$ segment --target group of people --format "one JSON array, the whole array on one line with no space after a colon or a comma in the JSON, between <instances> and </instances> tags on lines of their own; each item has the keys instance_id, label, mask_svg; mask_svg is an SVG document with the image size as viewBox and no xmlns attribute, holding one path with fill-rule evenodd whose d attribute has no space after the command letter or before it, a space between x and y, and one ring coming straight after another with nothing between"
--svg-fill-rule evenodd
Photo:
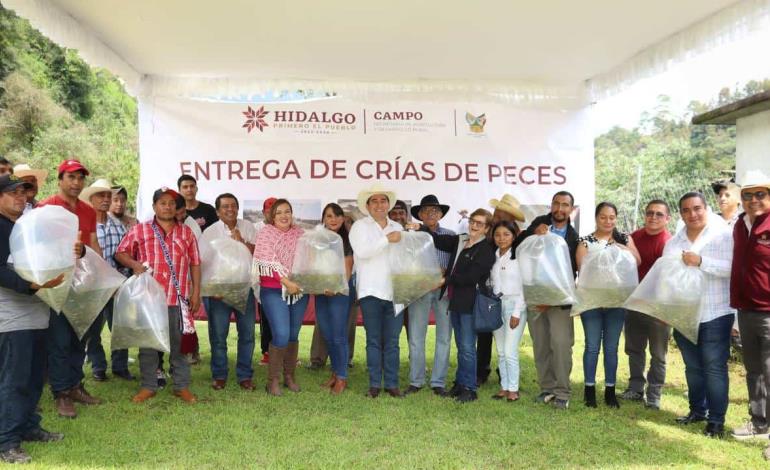
<instances>
[{"instance_id":1,"label":"group of people","mask_svg":"<svg viewBox=\"0 0 770 470\"><path fill-rule=\"evenodd\" d=\"M531 305L525 297L516 252L526 238L552 233L565 239L573 278L589 253L613 245L632 254L641 281L661 255L680 255L683 263L701 270L704 278L697 344L672 331L685 363L690 412L676 420L683 425L706 421L705 435L722 438L728 401L727 363L732 339L739 335L747 374L751 420L732 434L739 439L768 435L768 402L765 395L770 385L770 178L758 171L749 172L741 182L715 186L721 213L711 213L702 192L686 192L677 205L684 226L673 236L668 230L672 210L663 199L646 203L643 227L628 235L617 230L617 207L605 201L595 208L595 230L581 238L573 226L574 197L564 190L552 196L550 211L523 227L525 216L517 199L508 194L469 214L467 233L456 234L439 223L450 209L431 194L409 209L391 190L375 185L358 193L357 204L364 217L352 223L337 203L328 203L320 214L322 225L342 238L347 291L308 296L291 276L302 228L294 221L292 203L286 198L266 198L263 208L264 221L256 225L239 218L239 198L227 192L218 196L213 207L197 199L197 182L190 174L179 177L176 190L161 187L152 195L153 218L140 223L126 214L127 191L101 178L86 188L87 168L72 158L58 166L58 194L37 202L37 189L48 173L20 164L0 176L0 454L5 462L26 462L31 458L21 447L22 441L57 441L63 435L44 430L36 407L43 390L45 370L59 416L77 417L75 404L94 405L102 402L83 387L83 365L88 356L94 380L106 380L107 361L100 341L103 325L112 326L112 301L108 304L81 341L65 317L49 309L34 293L63 283L61 276L42 285L27 282L14 272L8 241L15 222L35 206L58 205L77 215L79 238L72 248L74 256L83 257L87 245L126 276L150 271L166 293L171 348L169 358L174 395L191 404L198 400L190 390L190 365L198 350L194 317L203 305L209 321L211 388L222 391L228 383L227 335L234 317L238 337L235 373L240 389L255 390L253 362L256 316L260 317L267 393L276 396L301 390L296 376L300 331L309 302L314 301L318 336L314 339L312 368L329 356L332 374L322 385L334 396L346 390L359 307L366 334L367 396L377 398L382 392L400 398L429 388L432 393L464 403L477 400L477 389L491 374L492 343L496 344L500 388L491 398L511 402L519 401L519 344L527 326L532 340L539 389L534 401L564 410L570 406L574 332L572 305ZM620 400L641 401L650 409L660 409L671 327L646 315L614 306L583 311L579 317L585 331L583 404L597 408L596 371L603 348L605 406L620 408ZM218 297L201 297L201 254L198 244L226 237L241 243L252 254L254 282L242 311ZM443 281L399 313L395 310L388 251L401 241L405 229L431 235ZM153 398L165 384L164 355L152 349L139 349L140 388L131 400L139 404ZM474 331L474 303L481 287L500 297L502 326L490 334ZM617 394L618 344L623 331L630 372L627 390ZM400 333L405 326L408 338L409 384L402 390L399 383ZM133 381L126 349L111 353L112 376ZM436 323L433 363L427 378L426 339L431 312ZM450 386L449 371L452 334L456 344L457 370ZM649 369L644 372L649 348Z\"/></svg>"}]
</instances>

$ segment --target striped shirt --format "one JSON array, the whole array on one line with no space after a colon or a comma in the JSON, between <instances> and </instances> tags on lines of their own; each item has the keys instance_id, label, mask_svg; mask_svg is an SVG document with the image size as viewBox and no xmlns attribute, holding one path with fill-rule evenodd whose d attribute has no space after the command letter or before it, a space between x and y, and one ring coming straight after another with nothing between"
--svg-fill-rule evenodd
<instances>
[{"instance_id":1,"label":"striped shirt","mask_svg":"<svg viewBox=\"0 0 770 470\"><path fill-rule=\"evenodd\" d=\"M684 251L692 251L700 255L702 259L700 269L704 275L703 295L700 305L700 322L704 323L725 315L734 314L735 310L729 307L730 297L730 280L733 251L733 240L731 231L726 228L723 223L709 223L694 242L689 241L686 232L686 227L682 229L666 243L663 255L680 254ZM715 215L709 214L709 217L718 217Z\"/></svg>"},{"instance_id":2,"label":"striped shirt","mask_svg":"<svg viewBox=\"0 0 770 470\"><path fill-rule=\"evenodd\" d=\"M153 271L153 276L164 288L167 294L167 305L172 306L178 305L177 294L159 241L155 236L152 226L153 220L135 225L124 237L117 249L117 253L126 253L140 263L147 263ZM159 224L158 231L164 236L164 240L170 254L180 286L181 293L184 298L189 298L191 285L189 272L191 266L200 265L200 260L197 242L196 238L191 229L183 224L175 223L171 232L167 234Z\"/></svg>"},{"instance_id":3,"label":"striped shirt","mask_svg":"<svg viewBox=\"0 0 770 470\"><path fill-rule=\"evenodd\" d=\"M442 271L445 272L449 264L452 253L439 250L435 249L436 254L438 259L439 265ZM449 229L444 228L439 225L434 233L438 235L455 235L455 232Z\"/></svg>"},{"instance_id":4,"label":"striped shirt","mask_svg":"<svg viewBox=\"0 0 770 470\"><path fill-rule=\"evenodd\" d=\"M117 220L108 214L106 218L106 222L102 224L97 221L96 230L98 243L102 250L104 259L114 268L119 269L120 267L114 259L114 256L122 239L126 233L126 228Z\"/></svg>"}]
</instances>

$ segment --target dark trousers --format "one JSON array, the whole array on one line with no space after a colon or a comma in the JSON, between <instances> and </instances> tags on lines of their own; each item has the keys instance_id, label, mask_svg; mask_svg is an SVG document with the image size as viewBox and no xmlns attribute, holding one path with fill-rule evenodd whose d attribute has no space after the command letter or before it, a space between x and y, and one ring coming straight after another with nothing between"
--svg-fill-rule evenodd
<instances>
[{"instance_id":1,"label":"dark trousers","mask_svg":"<svg viewBox=\"0 0 770 470\"><path fill-rule=\"evenodd\" d=\"M476 370L477 378L478 382L485 382L490 374L491 372L491 360L492 352L493 332L485 332L483 333L477 333L476 356L477 365Z\"/></svg>"},{"instance_id":2,"label":"dark trousers","mask_svg":"<svg viewBox=\"0 0 770 470\"><path fill-rule=\"evenodd\" d=\"M110 331L112 330L113 307L113 300L111 298L92 325L86 335L87 339L86 348L88 358L91 363L92 372L102 372L107 370L107 363L105 351L102 344L101 335L105 321ZM128 370L128 349L111 350L111 368L113 372L124 372Z\"/></svg>"},{"instance_id":3,"label":"dark trousers","mask_svg":"<svg viewBox=\"0 0 770 470\"><path fill-rule=\"evenodd\" d=\"M631 390L640 393L645 393L645 384L647 385L646 398L651 401L659 400L666 376L666 360L669 340L671 333L671 327L654 318L641 313L629 310L626 314L624 331L625 335L625 352L628 356L630 375L628 386ZM646 351L649 345L650 357L649 369L645 379Z\"/></svg>"},{"instance_id":4,"label":"dark trousers","mask_svg":"<svg viewBox=\"0 0 770 470\"><path fill-rule=\"evenodd\" d=\"M48 332L48 372L50 388L54 395L71 389L79 385L83 379L83 365L85 358L85 343L88 333L82 342L77 335L64 315L51 310Z\"/></svg>"},{"instance_id":5,"label":"dark trousers","mask_svg":"<svg viewBox=\"0 0 770 470\"><path fill-rule=\"evenodd\" d=\"M701 417L707 417L709 423L723 424L728 406L729 381L727 363L729 357L731 332L734 319L734 314L728 314L700 324L698 335L698 345L694 344L674 329L674 338L682 354L685 365L685 374L688 387L688 398L691 413Z\"/></svg>"},{"instance_id":6,"label":"dark trousers","mask_svg":"<svg viewBox=\"0 0 770 470\"><path fill-rule=\"evenodd\" d=\"M367 366L369 374L369 388L381 388L384 380L384 387L388 389L397 388L399 383L399 367L400 363L399 356L400 352L399 339L403 324L401 316L396 316L394 311L393 302L366 295L360 302L366 335L366 346Z\"/></svg>"},{"instance_id":7,"label":"dark trousers","mask_svg":"<svg viewBox=\"0 0 770 470\"><path fill-rule=\"evenodd\" d=\"M44 382L44 371L46 359L46 330L20 330L0 333L0 453L19 446L26 435L40 428L41 416L35 411L42 393Z\"/></svg>"},{"instance_id":8,"label":"dark trousers","mask_svg":"<svg viewBox=\"0 0 770 470\"><path fill-rule=\"evenodd\" d=\"M738 314L739 331L743 348L743 360L746 371L746 381L748 389L749 403L749 411L753 425L759 427L766 427L768 423L767 419L770 414L770 403L767 399L767 390L770 390L770 312L764 312L741 310Z\"/></svg>"},{"instance_id":9,"label":"dark trousers","mask_svg":"<svg viewBox=\"0 0 770 470\"><path fill-rule=\"evenodd\" d=\"M260 325L260 342L261 350L262 354L266 354L269 349L269 345L272 340L272 335L270 326L269 321L263 307L261 303L257 303L257 308L259 313Z\"/></svg>"}]
</instances>

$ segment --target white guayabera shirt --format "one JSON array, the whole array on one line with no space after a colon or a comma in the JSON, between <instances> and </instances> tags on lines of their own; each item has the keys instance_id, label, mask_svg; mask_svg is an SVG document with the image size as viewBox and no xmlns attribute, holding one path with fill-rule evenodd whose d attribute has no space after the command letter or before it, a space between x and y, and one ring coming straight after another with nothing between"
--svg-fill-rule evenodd
<instances>
[{"instance_id":1,"label":"white guayabera shirt","mask_svg":"<svg viewBox=\"0 0 770 470\"><path fill-rule=\"evenodd\" d=\"M383 229L370 215L355 222L352 226L349 234L349 238L354 254L354 263L356 267L357 279L357 294L359 299L370 296L389 301L393 301L393 289L388 258L389 241L386 236L392 232L404 230L401 225L389 219Z\"/></svg>"}]
</instances>

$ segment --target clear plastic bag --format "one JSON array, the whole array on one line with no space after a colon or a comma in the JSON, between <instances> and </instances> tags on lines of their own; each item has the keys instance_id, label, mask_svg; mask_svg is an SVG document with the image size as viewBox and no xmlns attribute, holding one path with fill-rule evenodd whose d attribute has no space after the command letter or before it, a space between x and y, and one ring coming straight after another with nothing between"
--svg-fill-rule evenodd
<instances>
[{"instance_id":1,"label":"clear plastic bag","mask_svg":"<svg viewBox=\"0 0 770 470\"><path fill-rule=\"evenodd\" d=\"M575 285L569 250L565 240L560 236L549 232L544 235L533 235L524 240L516 249L516 256L521 271L525 302L529 305L546 305L550 306L571 305L576 302Z\"/></svg>"},{"instance_id":2,"label":"clear plastic bag","mask_svg":"<svg viewBox=\"0 0 770 470\"><path fill-rule=\"evenodd\" d=\"M41 285L65 273L64 281L56 288L38 290L37 295L56 312L60 312L69 292L70 280L75 264L73 247L77 239L78 227L78 219L74 214L59 206L44 206L32 210L19 219L15 224L10 237L9 243L15 271L25 280Z\"/></svg>"},{"instance_id":3,"label":"clear plastic bag","mask_svg":"<svg viewBox=\"0 0 770 470\"><path fill-rule=\"evenodd\" d=\"M611 244L603 248L588 252L583 259L579 273L576 292L577 302L572 309L572 315L578 315L585 311L597 308L610 308L621 307L638 285L638 273L636 260L631 253L615 244Z\"/></svg>"},{"instance_id":4,"label":"clear plastic bag","mask_svg":"<svg viewBox=\"0 0 770 470\"><path fill-rule=\"evenodd\" d=\"M250 271L252 262L252 255L244 244L228 237L221 237L208 242L201 239L199 243L201 258L201 295L208 297L221 297L222 301L240 312L245 312L251 277Z\"/></svg>"},{"instance_id":5,"label":"clear plastic bag","mask_svg":"<svg viewBox=\"0 0 770 470\"><path fill-rule=\"evenodd\" d=\"M676 255L670 255L659 258L625 303L624 308L646 314L662 321L672 326L693 343L697 344L700 319L700 304L703 293L704 284L702 271L697 267L685 265L680 256Z\"/></svg>"},{"instance_id":6,"label":"clear plastic bag","mask_svg":"<svg viewBox=\"0 0 770 470\"><path fill-rule=\"evenodd\" d=\"M90 247L86 247L86 255L76 261L76 266L71 280L69 293L63 306L62 311L80 339L82 338L117 289L126 281L125 277L112 267Z\"/></svg>"},{"instance_id":7,"label":"clear plastic bag","mask_svg":"<svg viewBox=\"0 0 770 470\"><path fill-rule=\"evenodd\" d=\"M389 245L388 255L393 287L393 303L405 307L440 285L443 276L438 261L433 240L430 234L422 232L403 231L401 235L401 240L397 243Z\"/></svg>"},{"instance_id":8,"label":"clear plastic bag","mask_svg":"<svg viewBox=\"0 0 770 470\"><path fill-rule=\"evenodd\" d=\"M153 278L149 270L141 274L132 276L118 289L115 297L111 346L112 350L135 348L146 348L170 353L169 320L165 289Z\"/></svg>"},{"instance_id":9,"label":"clear plastic bag","mask_svg":"<svg viewBox=\"0 0 770 470\"><path fill-rule=\"evenodd\" d=\"M298 240L291 273L291 279L301 287L304 293L320 295L326 291L348 295L349 291L345 269L343 241L339 235L319 225L313 230L305 232Z\"/></svg>"}]
</instances>

